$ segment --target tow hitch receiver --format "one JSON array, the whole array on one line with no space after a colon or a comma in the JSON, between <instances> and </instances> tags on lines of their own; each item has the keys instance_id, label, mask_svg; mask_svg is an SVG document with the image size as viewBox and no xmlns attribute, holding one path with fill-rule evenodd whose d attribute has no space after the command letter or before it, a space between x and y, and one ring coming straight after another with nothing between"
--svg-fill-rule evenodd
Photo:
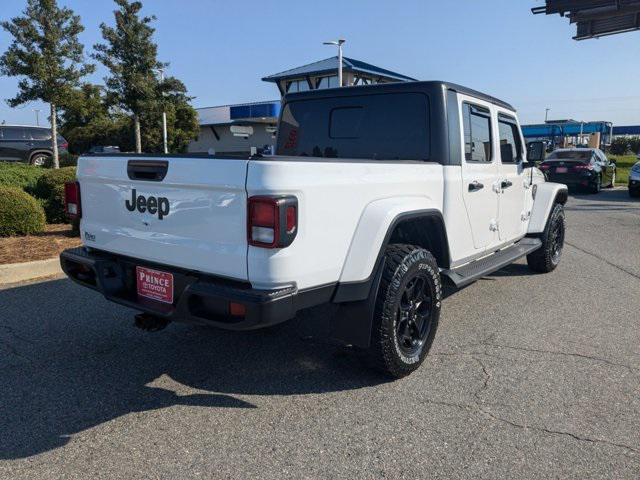
<instances>
[{"instance_id":1,"label":"tow hitch receiver","mask_svg":"<svg viewBox=\"0 0 640 480\"><path fill-rule=\"evenodd\" d=\"M135 326L140 329L146 331L150 332L154 332L159 331L167 327L171 320L146 313L140 313L135 316Z\"/></svg>"}]
</instances>

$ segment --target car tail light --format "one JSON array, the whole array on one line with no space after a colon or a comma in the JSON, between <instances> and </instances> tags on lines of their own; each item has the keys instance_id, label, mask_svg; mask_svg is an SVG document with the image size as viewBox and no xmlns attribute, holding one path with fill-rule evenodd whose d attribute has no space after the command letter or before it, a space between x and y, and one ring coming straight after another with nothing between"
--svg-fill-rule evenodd
<instances>
[{"instance_id":1,"label":"car tail light","mask_svg":"<svg viewBox=\"0 0 640 480\"><path fill-rule=\"evenodd\" d=\"M546 164L542 163L544 164L539 165L538 169L539 168L542 171L546 171L550 169L550 165Z\"/></svg>"},{"instance_id":2,"label":"car tail light","mask_svg":"<svg viewBox=\"0 0 640 480\"><path fill-rule=\"evenodd\" d=\"M60 144L59 143L59 147L63 149L68 149L68 142L64 142Z\"/></svg>"},{"instance_id":3,"label":"car tail light","mask_svg":"<svg viewBox=\"0 0 640 480\"><path fill-rule=\"evenodd\" d=\"M81 206L80 187L79 182L69 182L65 183L65 210L69 218L72 219L81 218Z\"/></svg>"},{"instance_id":4,"label":"car tail light","mask_svg":"<svg viewBox=\"0 0 640 480\"><path fill-rule=\"evenodd\" d=\"M231 316L238 317L244 317L246 314L246 308L244 304L234 302L230 302L229 305L229 313Z\"/></svg>"},{"instance_id":5,"label":"car tail light","mask_svg":"<svg viewBox=\"0 0 640 480\"><path fill-rule=\"evenodd\" d=\"M292 196L277 197L265 196L255 196L248 199L247 227L247 237L249 245L265 248L281 248L291 245L297 233L298 216L297 211L297 199Z\"/></svg>"},{"instance_id":6,"label":"car tail light","mask_svg":"<svg viewBox=\"0 0 640 480\"><path fill-rule=\"evenodd\" d=\"M593 170L593 165L589 164L580 164L573 166L572 170L575 171L580 171Z\"/></svg>"}]
</instances>

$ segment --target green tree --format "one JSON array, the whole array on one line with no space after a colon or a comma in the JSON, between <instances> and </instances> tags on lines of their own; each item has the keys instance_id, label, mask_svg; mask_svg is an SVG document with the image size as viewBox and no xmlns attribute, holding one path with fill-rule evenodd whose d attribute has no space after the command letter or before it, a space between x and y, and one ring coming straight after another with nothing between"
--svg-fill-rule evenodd
<instances>
[{"instance_id":1,"label":"green tree","mask_svg":"<svg viewBox=\"0 0 640 480\"><path fill-rule=\"evenodd\" d=\"M127 115L116 109L110 108L106 101L104 87L87 83L70 93L66 105L60 115L61 131L69 143L69 151L73 154L80 154L85 153L94 145L118 145L125 151L134 149L130 133L132 128L132 123Z\"/></svg>"},{"instance_id":2,"label":"green tree","mask_svg":"<svg viewBox=\"0 0 640 480\"><path fill-rule=\"evenodd\" d=\"M114 0L119 8L114 11L115 28L102 23L100 27L106 43L94 45L94 58L104 64L110 71L111 75L105 79L109 102L132 114L134 125L136 153L142 152L142 143L140 127L140 117L156 100L157 70L166 66L157 60L157 46L152 39L155 29L149 25L155 20L155 16L140 16L142 2L125 0Z\"/></svg>"},{"instance_id":3,"label":"green tree","mask_svg":"<svg viewBox=\"0 0 640 480\"><path fill-rule=\"evenodd\" d=\"M145 127L145 135L143 135L143 143L149 151L158 152L163 152L162 123L162 112L166 112L167 122L168 151L173 152L185 152L189 142L197 136L199 128L197 113L190 104L192 98L187 96L187 91L185 85L175 77L168 77L156 85L156 96L157 102L150 106L145 114L142 122Z\"/></svg>"},{"instance_id":4,"label":"green tree","mask_svg":"<svg viewBox=\"0 0 640 480\"><path fill-rule=\"evenodd\" d=\"M23 15L1 23L2 27L14 37L12 43L0 58L0 71L3 75L22 77L18 83L19 93L14 97L6 101L12 107L36 100L40 100L50 105L52 135L53 167L59 169L59 160L57 144L57 109L64 104L71 90L78 85L82 77L93 71L94 65L84 63L83 46L78 40L78 36L84 29L80 22L80 17L74 14L72 10L66 7L60 8L54 0L28 0Z\"/></svg>"},{"instance_id":5,"label":"green tree","mask_svg":"<svg viewBox=\"0 0 640 480\"><path fill-rule=\"evenodd\" d=\"M134 150L135 144L132 136L133 124L131 117L116 106L109 106L103 86L85 84L71 92L64 108L60 114L61 131L69 143L69 151L74 154L86 153L92 145L118 145L123 152ZM156 85L157 91L155 95L159 100L148 103L140 117L141 131L141 143L144 151L159 153L163 151L162 126L162 114L163 108L167 116L168 146L170 152L184 152L192 139L196 137L199 130L196 112L190 104L191 98L187 96L184 84L175 78L171 77Z\"/></svg>"}]
</instances>

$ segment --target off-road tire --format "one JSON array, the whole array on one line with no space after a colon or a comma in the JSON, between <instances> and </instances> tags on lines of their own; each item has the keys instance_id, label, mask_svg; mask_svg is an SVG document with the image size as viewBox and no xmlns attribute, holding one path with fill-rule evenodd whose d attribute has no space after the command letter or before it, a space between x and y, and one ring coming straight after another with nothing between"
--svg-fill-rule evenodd
<instances>
[{"instance_id":1,"label":"off-road tire","mask_svg":"<svg viewBox=\"0 0 640 480\"><path fill-rule=\"evenodd\" d=\"M377 296L372 326L371 346L364 353L372 366L389 376L395 378L401 378L411 373L421 365L431 346L437 329L442 299L442 285L437 263L434 257L429 251L413 245L393 244L387 247L385 254L385 263ZM416 301L410 309L418 319L410 322L400 309L402 305L406 305L407 295L413 281L413 290L420 290L430 300ZM408 332L422 332L428 320L428 329L424 330L422 340L416 340L415 351L411 353L406 353ZM406 329L403 338L397 331L404 325ZM420 308L423 308L423 313L419 313Z\"/></svg>"},{"instance_id":2,"label":"off-road tire","mask_svg":"<svg viewBox=\"0 0 640 480\"><path fill-rule=\"evenodd\" d=\"M555 269L559 263L564 243L565 227L565 219L564 208L562 204L556 203L553 207L548 219L545 229L539 237L542 242L542 246L527 256L527 262L530 269L536 272L543 273L548 273ZM555 237L560 233L560 238ZM559 233L557 229L560 229Z\"/></svg>"}]
</instances>

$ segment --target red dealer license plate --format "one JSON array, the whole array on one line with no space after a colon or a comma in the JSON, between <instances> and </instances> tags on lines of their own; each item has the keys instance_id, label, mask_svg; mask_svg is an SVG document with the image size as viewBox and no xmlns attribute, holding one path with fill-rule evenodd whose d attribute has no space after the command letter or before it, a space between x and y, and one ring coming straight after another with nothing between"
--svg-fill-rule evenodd
<instances>
[{"instance_id":1,"label":"red dealer license plate","mask_svg":"<svg viewBox=\"0 0 640 480\"><path fill-rule=\"evenodd\" d=\"M174 290L173 281L173 274L138 266L136 266L137 290L138 295L147 298L166 303L173 303Z\"/></svg>"}]
</instances>

